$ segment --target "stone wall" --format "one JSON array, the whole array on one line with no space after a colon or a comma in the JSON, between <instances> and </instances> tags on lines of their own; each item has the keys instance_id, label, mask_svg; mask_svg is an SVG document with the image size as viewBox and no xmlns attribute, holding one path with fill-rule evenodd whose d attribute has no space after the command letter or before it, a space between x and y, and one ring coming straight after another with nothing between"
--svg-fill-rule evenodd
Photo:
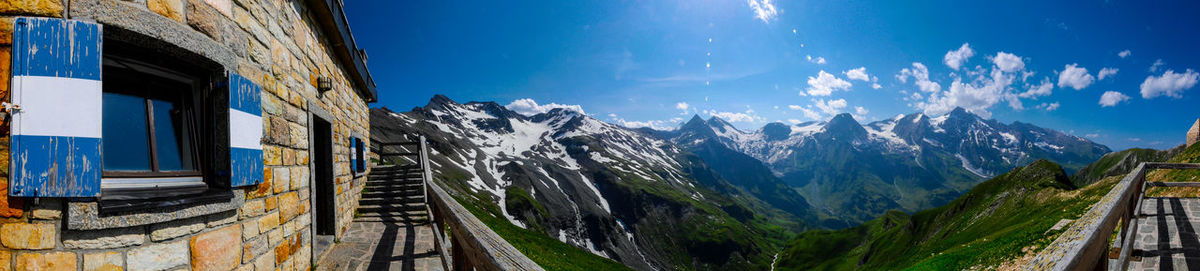
<instances>
[{"instance_id":1,"label":"stone wall","mask_svg":"<svg viewBox=\"0 0 1200 271\"><path fill-rule=\"evenodd\" d=\"M1200 142L1200 119L1197 119L1195 123L1192 126L1187 134L1186 146L1189 147L1198 142Z\"/></svg>"},{"instance_id":2,"label":"stone wall","mask_svg":"<svg viewBox=\"0 0 1200 271\"><path fill-rule=\"evenodd\" d=\"M333 57L333 48L303 1L231 0L0 0L0 99L8 100L13 16L42 16L97 21L107 30L117 28L132 31L205 57L263 86L262 101L264 133L264 182L256 187L236 188L229 208L218 205L141 211L127 219L119 216L82 222L76 220L97 217L95 199L7 198L9 158L7 121L0 131L0 191L0 257L0 271L40 269L47 270L308 270L314 262L310 180L309 111L322 111L333 117L337 219L338 236L348 227L366 178L354 178L349 169L348 135L369 135L367 105L354 89L344 65ZM332 78L334 89L319 96L314 80L321 75Z\"/></svg>"}]
</instances>

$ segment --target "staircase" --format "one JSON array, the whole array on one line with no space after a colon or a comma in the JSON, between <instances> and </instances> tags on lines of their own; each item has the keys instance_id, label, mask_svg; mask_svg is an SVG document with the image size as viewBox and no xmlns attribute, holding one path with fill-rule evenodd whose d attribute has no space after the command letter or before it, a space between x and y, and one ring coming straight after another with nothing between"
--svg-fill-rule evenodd
<instances>
[{"instance_id":1,"label":"staircase","mask_svg":"<svg viewBox=\"0 0 1200 271\"><path fill-rule=\"evenodd\" d=\"M426 198L423 177L424 169L417 165L392 165L390 166L376 166L372 168L363 189L354 221L369 222L385 222L426 223L430 220L426 205Z\"/></svg>"}]
</instances>

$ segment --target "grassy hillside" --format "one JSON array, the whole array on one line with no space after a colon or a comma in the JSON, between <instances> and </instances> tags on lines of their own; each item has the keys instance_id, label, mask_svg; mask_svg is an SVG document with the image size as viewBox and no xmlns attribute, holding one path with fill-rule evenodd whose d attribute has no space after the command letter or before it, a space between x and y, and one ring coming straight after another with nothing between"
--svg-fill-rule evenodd
<instances>
[{"instance_id":1,"label":"grassy hillside","mask_svg":"<svg viewBox=\"0 0 1200 271\"><path fill-rule=\"evenodd\" d=\"M1200 182L1200 170L1191 169L1187 170L1171 169L1159 169L1148 172L1146 175L1146 181L1185 182ZM1200 196L1200 188L1192 187L1149 187L1146 192L1148 196L1194 197ZM1168 160L1168 162L1177 163L1200 163L1200 144L1194 144Z\"/></svg>"},{"instance_id":2,"label":"grassy hillside","mask_svg":"<svg viewBox=\"0 0 1200 271\"><path fill-rule=\"evenodd\" d=\"M498 210L486 211L473 204L462 204L487 226L528 257L546 270L633 270L617 262L591 253L549 237L539 231L520 228L497 216ZM464 200L459 200L461 204Z\"/></svg>"},{"instance_id":3,"label":"grassy hillside","mask_svg":"<svg viewBox=\"0 0 1200 271\"><path fill-rule=\"evenodd\" d=\"M909 269L914 270L960 270L975 267L995 267L1013 263L1023 256L1036 253L1067 227L1057 230L1049 230L1063 219L1076 219L1093 203L1101 197L1118 181L1120 176L1114 176L1082 188L1076 188L1059 165L1042 159L981 183L962 196L943 206L910 215L893 211L857 227L834 231L810 231L801 234L791 241L779 257L776 270L850 270L854 269L883 270Z\"/></svg>"},{"instance_id":4,"label":"grassy hillside","mask_svg":"<svg viewBox=\"0 0 1200 271\"><path fill-rule=\"evenodd\" d=\"M1184 150L1183 145L1169 150L1160 150L1136 148L1126 150L1107 154L1100 159L1086 166L1071 176L1072 182L1078 186L1082 186L1093 183L1105 177L1126 174L1142 162L1164 162Z\"/></svg>"}]
</instances>

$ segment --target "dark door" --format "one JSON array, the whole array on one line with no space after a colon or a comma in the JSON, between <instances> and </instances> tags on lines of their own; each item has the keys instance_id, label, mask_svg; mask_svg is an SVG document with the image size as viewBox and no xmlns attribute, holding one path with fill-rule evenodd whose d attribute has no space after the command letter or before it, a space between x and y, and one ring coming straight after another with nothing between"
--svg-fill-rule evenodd
<instances>
[{"instance_id":1,"label":"dark door","mask_svg":"<svg viewBox=\"0 0 1200 271\"><path fill-rule=\"evenodd\" d=\"M314 222L317 235L335 235L335 202L333 170L332 132L330 123L318 117L313 117L313 152L311 156L314 169L314 188L315 209Z\"/></svg>"}]
</instances>

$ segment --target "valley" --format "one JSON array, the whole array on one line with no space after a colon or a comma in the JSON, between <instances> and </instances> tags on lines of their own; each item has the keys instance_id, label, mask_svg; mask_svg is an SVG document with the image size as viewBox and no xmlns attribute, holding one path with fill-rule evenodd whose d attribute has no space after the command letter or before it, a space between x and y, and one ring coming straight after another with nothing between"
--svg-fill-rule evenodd
<instances>
[{"instance_id":1,"label":"valley","mask_svg":"<svg viewBox=\"0 0 1200 271\"><path fill-rule=\"evenodd\" d=\"M520 114L492 102L459 103L439 94L425 106L403 113L380 107L371 110L372 138L387 141L410 135L424 135L430 144L434 179L507 239L523 236L517 246L536 260L560 241L602 261L610 260L638 270L762 270L778 264L781 269L841 268L850 264L885 267L912 265L918 262L875 262L879 259L921 259L912 255L892 255L897 251L871 245L865 250L857 245L897 241L882 237L902 235L918 247L929 238L969 229L968 233L937 244L929 252L990 238L969 233L1039 228L1079 213L1093 194L1106 192L1104 177L1120 171L1111 167L1132 162L1089 164L1110 151L1107 147L1082 138L1024 123L1002 124L958 109L942 116L930 117L917 113L864 124L845 113L828 121L786 125L774 122L756 131L745 132L716 117L706 120L696 116L675 130L631 129L604 122L582 113L560 108L532 115ZM1016 213L996 210L1049 204L1062 207L1052 213ZM1073 181L1068 173L1087 167L1089 181ZM1047 237L1022 231L1021 242L1043 242ZM1005 220L1012 216L1038 215L1046 220L1028 221ZM1049 203L1040 199L1068 194L1083 195ZM1137 155L1153 161L1170 155ZM827 261L803 260L818 254ZM1000 249L1007 252L1023 250L1023 246ZM947 219L959 222L929 224Z\"/></svg>"}]
</instances>

